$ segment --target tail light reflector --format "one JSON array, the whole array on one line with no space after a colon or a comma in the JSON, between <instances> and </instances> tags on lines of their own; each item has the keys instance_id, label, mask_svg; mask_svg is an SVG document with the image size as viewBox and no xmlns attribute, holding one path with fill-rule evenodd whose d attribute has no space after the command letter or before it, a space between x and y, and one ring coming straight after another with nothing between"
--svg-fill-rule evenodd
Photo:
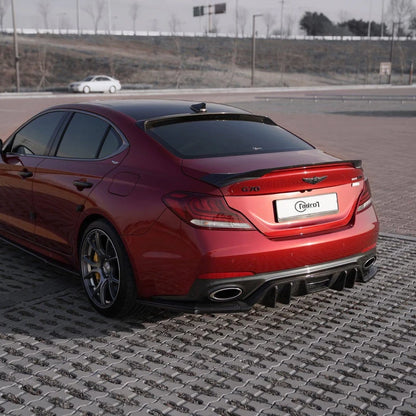
<instances>
[{"instance_id":1,"label":"tail light reflector","mask_svg":"<svg viewBox=\"0 0 416 416\"><path fill-rule=\"evenodd\" d=\"M176 215L184 221L196 227L212 229L254 230L253 225L240 213L231 209L226 203L223 197L201 194L185 192L173 192L163 197L163 201L167 207L173 211Z\"/></svg>"},{"instance_id":2,"label":"tail light reflector","mask_svg":"<svg viewBox=\"0 0 416 416\"><path fill-rule=\"evenodd\" d=\"M357 212L361 212L372 204L371 193L370 185L369 184L368 179L365 179L364 182L363 190L360 196L358 204Z\"/></svg>"}]
</instances>

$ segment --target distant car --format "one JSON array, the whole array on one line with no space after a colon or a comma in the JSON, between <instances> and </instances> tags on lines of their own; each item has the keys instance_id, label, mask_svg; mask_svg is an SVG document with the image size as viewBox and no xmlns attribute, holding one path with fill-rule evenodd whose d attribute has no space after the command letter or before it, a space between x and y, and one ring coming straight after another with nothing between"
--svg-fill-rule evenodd
<instances>
[{"instance_id":1,"label":"distant car","mask_svg":"<svg viewBox=\"0 0 416 416\"><path fill-rule=\"evenodd\" d=\"M111 77L104 75L91 75L81 81L72 83L68 87L69 91L74 92L81 92L87 94L91 92L105 92L114 93L121 89L121 85L119 81Z\"/></svg>"},{"instance_id":2,"label":"distant car","mask_svg":"<svg viewBox=\"0 0 416 416\"><path fill-rule=\"evenodd\" d=\"M115 316L129 313L138 303L192 312L229 312L246 311L257 303L274 307L277 302L288 303L293 297L328 289L342 290L353 287L356 281L366 282L376 274L376 245L379 225L372 201L369 183L358 160L342 160L321 151L274 123L271 119L229 106L182 101L126 100L56 106L44 111L21 126L3 145L0 163L0 235L80 273L85 291L92 305L103 314Z\"/></svg>"}]
</instances>

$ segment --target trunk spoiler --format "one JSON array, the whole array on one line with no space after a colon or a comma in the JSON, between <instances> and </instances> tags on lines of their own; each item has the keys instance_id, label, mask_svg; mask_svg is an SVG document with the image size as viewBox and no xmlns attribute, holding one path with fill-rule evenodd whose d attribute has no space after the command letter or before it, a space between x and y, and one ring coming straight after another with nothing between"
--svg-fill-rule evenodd
<instances>
[{"instance_id":1,"label":"trunk spoiler","mask_svg":"<svg viewBox=\"0 0 416 416\"><path fill-rule=\"evenodd\" d=\"M274 168L270 168L238 173L210 174L203 176L200 180L217 187L222 187L243 181L257 179L273 171L293 169L297 169L314 167L321 166L332 166L349 164L358 169L362 168L362 160L338 160L340 161L323 162L312 164L287 166Z\"/></svg>"}]
</instances>

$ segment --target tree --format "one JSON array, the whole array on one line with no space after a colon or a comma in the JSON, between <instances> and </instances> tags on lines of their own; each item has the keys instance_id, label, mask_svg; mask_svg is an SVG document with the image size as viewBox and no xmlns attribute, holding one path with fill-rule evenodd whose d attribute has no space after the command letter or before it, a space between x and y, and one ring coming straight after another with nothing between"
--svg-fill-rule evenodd
<instances>
[{"instance_id":1,"label":"tree","mask_svg":"<svg viewBox=\"0 0 416 416\"><path fill-rule=\"evenodd\" d=\"M248 13L247 9L243 8L241 8L239 9L238 18L238 26L240 30L242 36L244 37L246 25L247 25L248 17Z\"/></svg>"},{"instance_id":2,"label":"tree","mask_svg":"<svg viewBox=\"0 0 416 416\"><path fill-rule=\"evenodd\" d=\"M180 30L181 22L175 13L170 16L169 23L169 25L171 33L176 33Z\"/></svg>"},{"instance_id":3,"label":"tree","mask_svg":"<svg viewBox=\"0 0 416 416\"><path fill-rule=\"evenodd\" d=\"M266 37L269 38L271 33L271 29L274 24L276 23L276 19L274 15L273 14L269 12L269 13L264 14L263 18L265 23L266 29Z\"/></svg>"},{"instance_id":4,"label":"tree","mask_svg":"<svg viewBox=\"0 0 416 416\"><path fill-rule=\"evenodd\" d=\"M348 31L348 33L354 36L368 36L368 30L369 22L367 21L352 19L342 22L338 24L339 27L344 28ZM370 36L381 36L381 31L382 25L375 22L371 20L370 27ZM383 33L387 35L387 29L385 24L383 22Z\"/></svg>"},{"instance_id":5,"label":"tree","mask_svg":"<svg viewBox=\"0 0 416 416\"><path fill-rule=\"evenodd\" d=\"M8 9L10 2L9 0L0 0L0 29L3 30L3 20L6 13Z\"/></svg>"},{"instance_id":6,"label":"tree","mask_svg":"<svg viewBox=\"0 0 416 416\"><path fill-rule=\"evenodd\" d=\"M287 15L285 23L284 35L289 36L291 36L293 32L293 28L295 21L295 20L294 16L290 15Z\"/></svg>"},{"instance_id":7,"label":"tree","mask_svg":"<svg viewBox=\"0 0 416 416\"><path fill-rule=\"evenodd\" d=\"M415 6L414 8L413 0L390 0L388 12L390 16L391 22L398 25L398 35L405 35L405 31L408 22L415 11Z\"/></svg>"},{"instance_id":8,"label":"tree","mask_svg":"<svg viewBox=\"0 0 416 416\"><path fill-rule=\"evenodd\" d=\"M411 18L410 22L409 27L410 30L415 31L416 31L416 14Z\"/></svg>"},{"instance_id":9,"label":"tree","mask_svg":"<svg viewBox=\"0 0 416 416\"><path fill-rule=\"evenodd\" d=\"M49 0L39 0L37 5L39 13L41 16L43 20L44 27L47 29L49 28L49 16L51 9L51 5Z\"/></svg>"},{"instance_id":10,"label":"tree","mask_svg":"<svg viewBox=\"0 0 416 416\"><path fill-rule=\"evenodd\" d=\"M66 12L59 14L58 27L59 30L69 30L71 26L70 21Z\"/></svg>"},{"instance_id":11,"label":"tree","mask_svg":"<svg viewBox=\"0 0 416 416\"><path fill-rule=\"evenodd\" d=\"M209 29L210 33L219 33L219 22L218 15L215 14L210 17L212 17L211 24L211 28Z\"/></svg>"},{"instance_id":12,"label":"tree","mask_svg":"<svg viewBox=\"0 0 416 416\"><path fill-rule=\"evenodd\" d=\"M307 35L312 36L327 35L332 34L334 26L330 19L322 13L313 12L306 12L300 21L300 28L306 31Z\"/></svg>"},{"instance_id":13,"label":"tree","mask_svg":"<svg viewBox=\"0 0 416 416\"><path fill-rule=\"evenodd\" d=\"M98 30L99 24L103 16L104 8L105 4L105 0L96 0L92 3L89 3L83 10L90 16L93 21L95 34L96 32L97 34Z\"/></svg>"},{"instance_id":14,"label":"tree","mask_svg":"<svg viewBox=\"0 0 416 416\"><path fill-rule=\"evenodd\" d=\"M136 24L138 16L139 5L138 2L135 1L131 3L130 8L130 15L132 20L134 33L136 33Z\"/></svg>"}]
</instances>

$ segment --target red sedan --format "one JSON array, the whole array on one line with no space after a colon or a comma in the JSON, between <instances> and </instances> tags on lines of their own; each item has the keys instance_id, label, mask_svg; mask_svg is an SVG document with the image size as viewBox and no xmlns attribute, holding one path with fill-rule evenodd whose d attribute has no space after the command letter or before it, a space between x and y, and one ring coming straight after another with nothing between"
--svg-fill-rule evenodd
<instances>
[{"instance_id":1,"label":"red sedan","mask_svg":"<svg viewBox=\"0 0 416 416\"><path fill-rule=\"evenodd\" d=\"M273 307L277 302L288 303L292 297L327 289L341 290L352 287L356 281L366 282L376 274L376 244L378 233L378 221L372 203L369 184L359 160L339 160L319 150L276 124L268 118L224 105L176 101L134 100L57 106L43 111L19 128L3 145L0 167L0 236L81 274L86 294L94 307L105 315L118 316L131 312L136 306L147 304L190 312L231 312L249 310L256 302Z\"/></svg>"}]
</instances>

